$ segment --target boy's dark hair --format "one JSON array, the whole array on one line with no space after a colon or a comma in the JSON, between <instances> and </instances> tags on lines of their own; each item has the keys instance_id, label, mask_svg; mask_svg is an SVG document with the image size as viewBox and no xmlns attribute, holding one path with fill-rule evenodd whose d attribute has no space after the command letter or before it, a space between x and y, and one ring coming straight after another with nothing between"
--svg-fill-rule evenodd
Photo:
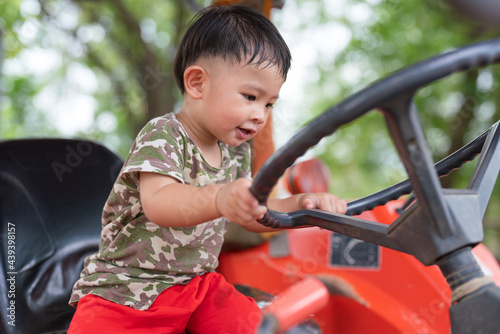
<instances>
[{"instance_id":1,"label":"boy's dark hair","mask_svg":"<svg viewBox=\"0 0 500 334\"><path fill-rule=\"evenodd\" d=\"M226 60L239 62L248 59L247 64L263 65L268 66L277 65L281 76L285 81L291 62L291 54L285 42L275 26L262 14L255 10L245 6L216 5L204 9L195 16L194 20L181 41L174 63L174 71L177 83L182 93L184 93L184 71L201 57L221 57Z\"/></svg>"}]
</instances>

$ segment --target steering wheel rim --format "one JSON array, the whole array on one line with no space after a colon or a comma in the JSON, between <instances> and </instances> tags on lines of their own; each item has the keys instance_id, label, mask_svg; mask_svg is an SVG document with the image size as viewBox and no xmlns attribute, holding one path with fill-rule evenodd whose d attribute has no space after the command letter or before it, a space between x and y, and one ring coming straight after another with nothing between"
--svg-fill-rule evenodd
<instances>
[{"instance_id":1,"label":"steering wheel rim","mask_svg":"<svg viewBox=\"0 0 500 334\"><path fill-rule=\"evenodd\" d=\"M341 126L346 124L374 109L382 110L399 154L409 176L410 183L420 201L424 200L423 210L438 233L444 235L451 232L446 225L440 225L439 221L450 221L449 213L444 202L437 174L429 152L417 112L412 102L415 92L421 87L456 72L500 62L500 39L494 39L461 48L417 63L373 84L348 98L339 104L329 109L308 124L294 136L267 161L256 176L251 187L251 191L260 203L266 204L270 192L285 170L293 164L295 160L316 144L324 137L332 134ZM301 210L290 213L281 213L268 209L267 215L259 222L267 226L286 228L291 228L307 224L306 216L321 220L326 218L342 222L347 225L358 224L345 215L332 214L328 215L318 210ZM379 239L388 231L375 223L373 226L365 224L360 229L368 228L374 235L368 238L359 238L364 240L395 249L405 251L396 243L385 238ZM320 224L316 221L314 225L329 229L328 224ZM474 150L475 155L481 150L477 146ZM458 160L453 160L451 164L456 164ZM430 205L435 201L440 205ZM353 206L349 202L348 210Z\"/></svg>"}]
</instances>

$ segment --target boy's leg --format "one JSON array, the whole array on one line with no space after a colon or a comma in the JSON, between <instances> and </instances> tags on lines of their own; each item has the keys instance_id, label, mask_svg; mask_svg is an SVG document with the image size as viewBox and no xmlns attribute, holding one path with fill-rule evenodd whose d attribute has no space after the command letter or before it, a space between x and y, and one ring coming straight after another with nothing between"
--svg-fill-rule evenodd
<instances>
[{"instance_id":1,"label":"boy's leg","mask_svg":"<svg viewBox=\"0 0 500 334\"><path fill-rule=\"evenodd\" d=\"M188 323L187 329L189 333L196 334L243 334L256 333L256 329L262 320L262 315L261 311L253 299L238 292L233 285L228 283L221 274L214 273L203 274L198 290L198 294L204 294L203 300L198 307L193 313Z\"/></svg>"}]
</instances>

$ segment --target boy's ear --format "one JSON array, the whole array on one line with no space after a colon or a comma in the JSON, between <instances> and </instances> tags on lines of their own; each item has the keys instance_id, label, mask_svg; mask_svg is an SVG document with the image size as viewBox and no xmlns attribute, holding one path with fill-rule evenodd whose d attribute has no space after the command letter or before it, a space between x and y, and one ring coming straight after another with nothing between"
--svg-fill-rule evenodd
<instances>
[{"instance_id":1,"label":"boy's ear","mask_svg":"<svg viewBox=\"0 0 500 334\"><path fill-rule=\"evenodd\" d=\"M202 94L202 86L207 77L206 71L201 67L196 65L192 65L187 68L184 72L184 80L185 92L190 95L194 99L199 99Z\"/></svg>"}]
</instances>

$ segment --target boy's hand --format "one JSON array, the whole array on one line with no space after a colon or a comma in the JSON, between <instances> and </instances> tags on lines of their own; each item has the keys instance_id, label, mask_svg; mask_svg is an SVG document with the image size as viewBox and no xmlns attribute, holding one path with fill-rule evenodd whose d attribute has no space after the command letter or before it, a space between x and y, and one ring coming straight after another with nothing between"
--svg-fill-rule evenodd
<instances>
[{"instance_id":1,"label":"boy's hand","mask_svg":"<svg viewBox=\"0 0 500 334\"><path fill-rule=\"evenodd\" d=\"M233 222L243 226L255 222L256 219L261 219L267 211L266 206L259 205L258 200L250 193L251 181L247 179L238 179L221 187L216 196L216 206L221 215Z\"/></svg>"},{"instance_id":2,"label":"boy's hand","mask_svg":"<svg viewBox=\"0 0 500 334\"><path fill-rule=\"evenodd\" d=\"M312 193L308 194L304 194L300 195L299 202L299 206L304 209L318 209L332 212L336 213L345 214L347 208L347 204L345 200L341 199L334 195L329 193Z\"/></svg>"}]
</instances>

